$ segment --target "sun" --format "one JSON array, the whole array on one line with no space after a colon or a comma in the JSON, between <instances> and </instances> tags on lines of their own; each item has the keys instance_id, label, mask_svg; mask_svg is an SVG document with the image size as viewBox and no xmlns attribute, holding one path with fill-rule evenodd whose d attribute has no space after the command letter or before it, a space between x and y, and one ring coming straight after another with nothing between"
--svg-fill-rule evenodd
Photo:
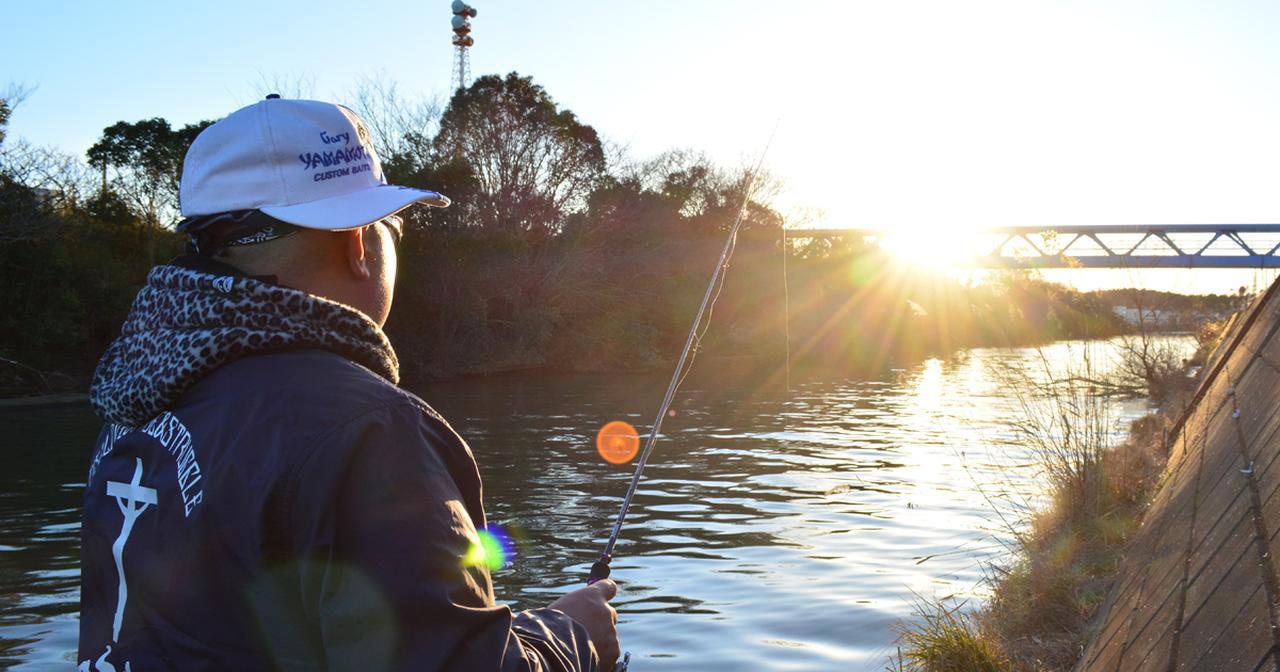
<instances>
[{"instance_id":1,"label":"sun","mask_svg":"<svg viewBox=\"0 0 1280 672\"><path fill-rule=\"evenodd\" d=\"M977 227L959 226L952 223L904 225L885 230L879 242L881 247L901 262L923 269L944 272L972 268L975 258L989 251L989 236L984 235Z\"/></svg>"}]
</instances>

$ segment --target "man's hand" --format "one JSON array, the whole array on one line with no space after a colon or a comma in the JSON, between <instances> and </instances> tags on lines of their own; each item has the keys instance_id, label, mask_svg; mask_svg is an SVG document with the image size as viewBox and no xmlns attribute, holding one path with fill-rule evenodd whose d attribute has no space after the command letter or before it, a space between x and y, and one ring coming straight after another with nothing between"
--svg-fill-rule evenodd
<instances>
[{"instance_id":1,"label":"man's hand","mask_svg":"<svg viewBox=\"0 0 1280 672\"><path fill-rule=\"evenodd\" d=\"M552 603L549 607L561 611L586 628L599 657L602 672L608 672L612 670L619 655L620 648L616 629L617 615L616 610L607 603L616 595L617 585L611 580L605 579L586 587L570 592Z\"/></svg>"}]
</instances>

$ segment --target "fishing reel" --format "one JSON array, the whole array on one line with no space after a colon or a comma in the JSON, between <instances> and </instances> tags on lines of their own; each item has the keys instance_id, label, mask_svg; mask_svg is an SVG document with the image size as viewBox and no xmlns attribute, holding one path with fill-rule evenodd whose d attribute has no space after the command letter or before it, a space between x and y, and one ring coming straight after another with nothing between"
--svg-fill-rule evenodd
<instances>
[{"instance_id":1,"label":"fishing reel","mask_svg":"<svg viewBox=\"0 0 1280 672\"><path fill-rule=\"evenodd\" d=\"M597 561L593 563L587 579L587 584L592 585L601 580L609 578L611 571L610 565L611 555L605 552ZM624 652L622 658L614 665L613 672L628 672L629 664L631 656L630 652Z\"/></svg>"}]
</instances>

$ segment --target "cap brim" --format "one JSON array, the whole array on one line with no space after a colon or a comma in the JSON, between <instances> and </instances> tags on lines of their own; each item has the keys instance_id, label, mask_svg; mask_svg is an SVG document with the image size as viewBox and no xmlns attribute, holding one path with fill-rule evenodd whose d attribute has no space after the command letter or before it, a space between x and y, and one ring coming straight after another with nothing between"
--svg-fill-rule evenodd
<instances>
[{"instance_id":1,"label":"cap brim","mask_svg":"<svg viewBox=\"0 0 1280 672\"><path fill-rule=\"evenodd\" d=\"M381 185L350 193L305 203L283 206L266 206L259 208L263 213L287 223L306 228L329 230L341 230L358 228L380 220L418 202L437 207L446 207L451 203L447 197L432 191L392 185Z\"/></svg>"}]
</instances>

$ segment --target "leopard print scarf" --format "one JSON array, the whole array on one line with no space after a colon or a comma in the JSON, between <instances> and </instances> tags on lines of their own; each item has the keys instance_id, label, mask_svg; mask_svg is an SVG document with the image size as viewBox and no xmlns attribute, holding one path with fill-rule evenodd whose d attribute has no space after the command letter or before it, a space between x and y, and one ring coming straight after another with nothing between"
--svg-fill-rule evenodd
<instances>
[{"instance_id":1,"label":"leopard print scarf","mask_svg":"<svg viewBox=\"0 0 1280 672\"><path fill-rule=\"evenodd\" d=\"M138 293L120 336L108 347L95 372L89 400L103 420L136 428L173 404L193 385L219 367L244 356L269 351L310 348L329 350L368 368L393 383L399 383L399 364L393 348L379 327L356 309L300 291L244 276L218 275L168 264L151 270L146 286Z\"/></svg>"}]
</instances>

